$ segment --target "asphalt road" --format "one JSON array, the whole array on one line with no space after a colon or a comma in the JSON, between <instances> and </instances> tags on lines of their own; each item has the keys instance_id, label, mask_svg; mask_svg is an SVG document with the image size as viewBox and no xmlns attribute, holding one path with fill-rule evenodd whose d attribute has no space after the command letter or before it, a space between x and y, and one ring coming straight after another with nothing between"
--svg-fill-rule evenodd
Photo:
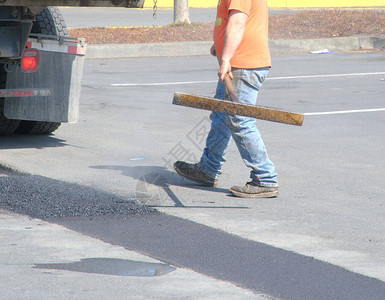
<instances>
[{"instance_id":1,"label":"asphalt road","mask_svg":"<svg viewBox=\"0 0 385 300\"><path fill-rule=\"evenodd\" d=\"M119 27L130 26L159 26L171 24L174 20L174 13L172 9L157 9L154 19L154 11L151 9L136 9L114 8L80 8L62 7L61 10L68 27L100 27L115 26ZM189 8L190 22L214 22L216 17L216 8L201 9L199 8ZM279 14L293 12L292 10L270 10L270 14Z\"/></svg>"},{"instance_id":2,"label":"asphalt road","mask_svg":"<svg viewBox=\"0 0 385 300\"><path fill-rule=\"evenodd\" d=\"M385 142L382 138L385 129L383 97L385 84L382 53L334 53L325 55L306 54L274 57L272 71L260 94L259 104L308 114L302 128L262 121L258 124L272 159L277 164L281 194L277 199L237 199L228 195L227 189L234 184L244 184L248 179L248 170L244 166L234 145L229 150L218 188L203 188L180 178L173 172L170 164L177 159L195 160L199 158L208 126L208 112L171 105L173 93L177 91L211 96L214 92L216 77L216 61L210 56L182 58L100 60L88 60L85 65L81 106L81 120L76 124L62 125L55 135L46 137L10 136L1 138L1 162L39 176L15 178L2 178L3 185L2 194L9 200L1 202L2 208L49 220L84 234L149 255L170 264L191 269L219 280L224 280L255 292L283 299L305 299L311 291L314 299L350 299L357 293L367 299L381 299L385 291L384 218ZM87 204L87 194L94 203L101 201L99 210ZM167 215L153 214L153 207ZM148 206L144 210L131 201ZM26 204L25 198L30 198L32 202Z\"/></svg>"},{"instance_id":3,"label":"asphalt road","mask_svg":"<svg viewBox=\"0 0 385 300\"><path fill-rule=\"evenodd\" d=\"M97 27L116 26L120 27L125 26L156 26L167 25L173 23L173 10L169 9L159 9L156 13L155 19L153 16L154 12L152 9L136 9L114 8L80 8L62 7L60 9L66 21L67 26L72 27ZM210 22L215 20L216 13L216 9L196 9L190 8L190 18L192 22Z\"/></svg>"}]
</instances>

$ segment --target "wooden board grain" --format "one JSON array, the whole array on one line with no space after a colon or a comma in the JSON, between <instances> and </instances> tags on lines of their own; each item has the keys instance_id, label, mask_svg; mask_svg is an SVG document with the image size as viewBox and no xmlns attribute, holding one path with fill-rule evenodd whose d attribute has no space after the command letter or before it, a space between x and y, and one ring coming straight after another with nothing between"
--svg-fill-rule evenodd
<instances>
[{"instance_id":1,"label":"wooden board grain","mask_svg":"<svg viewBox=\"0 0 385 300\"><path fill-rule=\"evenodd\" d=\"M259 106L249 105L225 100L221 100L213 98L194 95L183 93L175 93L173 99L173 104L178 105L206 110L215 111L250 117L258 119L282 123L292 125L301 126L303 123L304 115L300 113L291 112Z\"/></svg>"}]
</instances>

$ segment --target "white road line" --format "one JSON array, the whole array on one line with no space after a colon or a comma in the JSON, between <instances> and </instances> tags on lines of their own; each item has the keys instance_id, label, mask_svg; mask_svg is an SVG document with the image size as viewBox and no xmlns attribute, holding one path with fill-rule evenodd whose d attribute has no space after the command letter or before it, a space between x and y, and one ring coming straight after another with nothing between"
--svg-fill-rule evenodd
<instances>
[{"instance_id":1,"label":"white road line","mask_svg":"<svg viewBox=\"0 0 385 300\"><path fill-rule=\"evenodd\" d=\"M385 75L385 72L372 72L370 73L353 73L337 74L333 74L315 75L311 75L295 76L279 77L275 77L267 78L267 80L277 80L296 79L316 78L321 78L338 77L342 77L361 76L382 75Z\"/></svg>"},{"instance_id":2,"label":"white road line","mask_svg":"<svg viewBox=\"0 0 385 300\"><path fill-rule=\"evenodd\" d=\"M385 108L379 108L375 109L370 109L352 110L338 111L322 112L318 112L304 113L305 116L312 116L325 115L344 114L359 113L372 112L376 112L385 111Z\"/></svg>"},{"instance_id":3,"label":"white road line","mask_svg":"<svg viewBox=\"0 0 385 300\"><path fill-rule=\"evenodd\" d=\"M313 75L292 76L280 77L275 77L267 78L267 80L281 80L296 79L319 78L341 77L362 76L385 75L385 72L372 72L368 73L353 73L335 74ZM111 84L111 86L124 86L128 87L133 86L158 86L175 85L198 84L215 83L218 81L188 81L184 82L148 83L142 83L134 84L136 83L128 84ZM337 114L365 113L363 112L376 112L385 111L385 108L378 108L376 109L372 109L350 110L338 111L320 112L316 112L304 113L305 116L334 115Z\"/></svg>"},{"instance_id":4,"label":"white road line","mask_svg":"<svg viewBox=\"0 0 385 300\"><path fill-rule=\"evenodd\" d=\"M297 76L275 77L270 77L266 80L283 80L296 79L319 78L344 77L361 76L385 75L385 72L372 72L368 73L349 73L341 74L307 75ZM197 81L175 82L153 83L134 83L124 84L126 83L118 84L110 84L111 86L120 87L127 86L125 87L140 86L158 86L177 85L200 84L213 83L217 83L216 79L215 81Z\"/></svg>"}]
</instances>

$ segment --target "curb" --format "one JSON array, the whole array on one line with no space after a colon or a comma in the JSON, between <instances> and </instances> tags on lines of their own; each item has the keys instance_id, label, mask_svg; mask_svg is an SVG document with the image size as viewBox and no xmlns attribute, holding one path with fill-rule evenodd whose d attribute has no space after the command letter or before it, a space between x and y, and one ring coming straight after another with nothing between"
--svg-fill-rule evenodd
<instances>
[{"instance_id":1,"label":"curb","mask_svg":"<svg viewBox=\"0 0 385 300\"><path fill-rule=\"evenodd\" d=\"M88 59L128 58L153 57L197 56L209 55L209 50L213 41L198 41L196 42L180 42L158 43L119 44L88 45L86 57ZM330 51L352 51L381 49L385 48L385 37L342 37L338 38L312 39L286 40L271 40L269 43L271 54L280 54L301 53L326 49Z\"/></svg>"},{"instance_id":2,"label":"curb","mask_svg":"<svg viewBox=\"0 0 385 300\"><path fill-rule=\"evenodd\" d=\"M323 49L327 49L330 51L355 51L364 50L383 49L385 46L385 38L377 37L341 37L337 38L312 39L288 40L273 40L269 42L270 49L272 54L287 53L309 52Z\"/></svg>"}]
</instances>

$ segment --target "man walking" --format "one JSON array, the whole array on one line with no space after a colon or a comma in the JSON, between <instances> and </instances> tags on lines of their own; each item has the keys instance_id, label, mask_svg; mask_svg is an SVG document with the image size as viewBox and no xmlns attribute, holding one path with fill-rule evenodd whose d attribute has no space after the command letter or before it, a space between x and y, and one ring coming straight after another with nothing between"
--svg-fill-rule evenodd
<instances>
[{"instance_id":1,"label":"man walking","mask_svg":"<svg viewBox=\"0 0 385 300\"><path fill-rule=\"evenodd\" d=\"M214 44L211 50L211 54L218 57L220 64L218 72L219 78L215 98L222 99L230 99L223 82L226 76L230 77L236 95L240 103L255 105L259 91L269 71L271 64L270 54L268 46L268 11L267 0L219 0L216 23L214 30ZM174 164L174 168L181 176L206 186L216 186L218 178L221 173L221 167L225 161L224 156L233 137L242 158L247 167L251 168L250 181L244 186L234 186L229 190L234 196L243 197L274 197L279 194L277 176L274 165L269 158L263 141L255 123L255 119L241 116L216 112L212 112L210 117L212 124L200 162L195 164L178 161Z\"/></svg>"}]
</instances>

